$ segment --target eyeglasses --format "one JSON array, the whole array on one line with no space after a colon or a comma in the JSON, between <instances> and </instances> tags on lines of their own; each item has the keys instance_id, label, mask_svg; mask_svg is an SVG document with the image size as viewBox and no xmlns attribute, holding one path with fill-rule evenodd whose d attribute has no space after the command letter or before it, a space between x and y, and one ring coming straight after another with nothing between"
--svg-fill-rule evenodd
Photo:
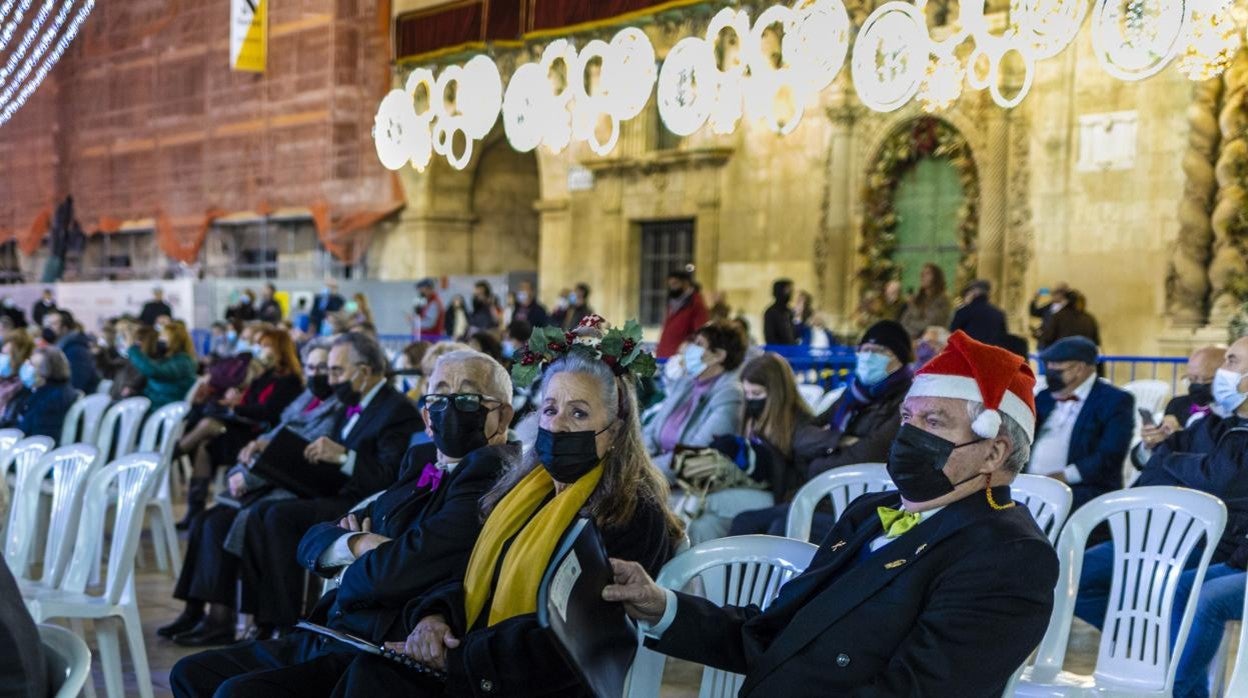
<instances>
[{"instance_id":1,"label":"eyeglasses","mask_svg":"<svg viewBox=\"0 0 1248 698\"><path fill-rule=\"evenodd\" d=\"M331 378L336 380L344 376L349 369L349 367L337 366L328 367L328 373ZM364 367L366 364L358 363L352 367Z\"/></svg>"},{"instance_id":2,"label":"eyeglasses","mask_svg":"<svg viewBox=\"0 0 1248 698\"><path fill-rule=\"evenodd\" d=\"M484 403L488 402L498 404L497 400L483 395L472 393L459 393L455 394L429 394L421 397L420 406L425 408L432 412L442 412L453 402L456 410L463 412L475 412L483 408L487 410L494 409Z\"/></svg>"},{"instance_id":3,"label":"eyeglasses","mask_svg":"<svg viewBox=\"0 0 1248 698\"><path fill-rule=\"evenodd\" d=\"M321 363L317 364L308 364L306 367L312 375L320 375L329 373L329 366L325 363Z\"/></svg>"}]
</instances>

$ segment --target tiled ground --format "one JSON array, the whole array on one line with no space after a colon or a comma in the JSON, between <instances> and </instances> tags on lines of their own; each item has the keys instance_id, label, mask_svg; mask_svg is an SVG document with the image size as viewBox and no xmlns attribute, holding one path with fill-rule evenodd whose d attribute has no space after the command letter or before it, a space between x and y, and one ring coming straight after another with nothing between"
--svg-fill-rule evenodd
<instances>
[{"instance_id":1,"label":"tiled ground","mask_svg":"<svg viewBox=\"0 0 1248 698\"><path fill-rule=\"evenodd\" d=\"M173 578L155 569L149 543L145 538L144 546L147 551L148 567L138 570L136 590L140 602L142 623L156 696L171 696L168 675L174 663L189 652L156 635L155 630L173 619L181 611L181 604L172 598ZM684 662L668 661L662 696L674 698L693 698L697 696L701 672L699 667ZM1095 658L1098 635L1094 629L1077 621L1078 625L1072 632L1068 665L1073 670L1080 673L1091 673ZM123 667L126 673L126 695L130 696L138 694L128 653L123 650ZM102 677L97 662L92 669L98 696L104 697ZM94 646L93 638L88 637L88 641Z\"/></svg>"}]
</instances>

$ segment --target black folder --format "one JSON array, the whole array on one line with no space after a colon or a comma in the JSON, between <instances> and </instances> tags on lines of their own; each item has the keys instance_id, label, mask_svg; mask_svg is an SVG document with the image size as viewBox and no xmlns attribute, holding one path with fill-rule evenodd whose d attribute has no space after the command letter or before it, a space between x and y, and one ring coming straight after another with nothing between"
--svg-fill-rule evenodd
<instances>
[{"instance_id":1,"label":"black folder","mask_svg":"<svg viewBox=\"0 0 1248 698\"><path fill-rule=\"evenodd\" d=\"M273 484L289 491L301 498L309 499L336 495L349 478L346 474L342 473L339 465L307 461L303 454L310 442L288 428L283 428L276 435L253 464L252 472Z\"/></svg>"},{"instance_id":2,"label":"black folder","mask_svg":"<svg viewBox=\"0 0 1248 698\"><path fill-rule=\"evenodd\" d=\"M539 590L537 613L539 625L549 629L566 658L598 698L618 698L622 696L627 675L639 647L638 627L626 614L621 604L602 600L602 590L615 579L605 549L596 527L589 518L582 517L575 522L558 547L543 577Z\"/></svg>"},{"instance_id":3,"label":"black folder","mask_svg":"<svg viewBox=\"0 0 1248 698\"><path fill-rule=\"evenodd\" d=\"M341 642L361 652L381 657L401 665L417 673L424 674L438 680L445 680L446 676L443 672L418 662L407 655L394 652L383 645L379 645L350 634L306 621L300 621L296 624L297 628L307 630Z\"/></svg>"}]
</instances>

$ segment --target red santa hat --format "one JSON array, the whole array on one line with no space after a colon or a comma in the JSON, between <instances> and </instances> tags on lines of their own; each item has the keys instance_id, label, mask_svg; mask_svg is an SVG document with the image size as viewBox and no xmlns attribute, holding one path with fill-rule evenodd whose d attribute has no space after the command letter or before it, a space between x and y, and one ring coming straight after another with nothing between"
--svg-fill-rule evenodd
<instances>
[{"instance_id":1,"label":"red santa hat","mask_svg":"<svg viewBox=\"0 0 1248 698\"><path fill-rule=\"evenodd\" d=\"M976 341L959 330L951 336L945 349L917 372L907 397L939 397L960 399L982 403L985 409L972 425L973 431L982 438L993 438L999 433L1002 413L1009 416L1022 426L1030 440L1034 440L1036 414L1034 400L1035 377L1027 361L1014 353Z\"/></svg>"}]
</instances>

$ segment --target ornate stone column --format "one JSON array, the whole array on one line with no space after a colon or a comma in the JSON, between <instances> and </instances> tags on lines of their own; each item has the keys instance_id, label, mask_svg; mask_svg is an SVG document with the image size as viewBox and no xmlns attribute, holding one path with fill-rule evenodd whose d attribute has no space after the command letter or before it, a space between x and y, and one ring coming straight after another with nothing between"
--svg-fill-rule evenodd
<instances>
[{"instance_id":1,"label":"ornate stone column","mask_svg":"<svg viewBox=\"0 0 1248 698\"><path fill-rule=\"evenodd\" d=\"M852 149L855 125L865 110L846 95L842 95L840 103L828 108L826 113L832 128L824 171L825 182L820 227L814 246L814 267L816 282L816 305L834 312L830 324L835 327L848 323L856 306L855 289L855 262L857 255L857 234L853 224L853 189L860 163L854 163Z\"/></svg>"}]
</instances>

